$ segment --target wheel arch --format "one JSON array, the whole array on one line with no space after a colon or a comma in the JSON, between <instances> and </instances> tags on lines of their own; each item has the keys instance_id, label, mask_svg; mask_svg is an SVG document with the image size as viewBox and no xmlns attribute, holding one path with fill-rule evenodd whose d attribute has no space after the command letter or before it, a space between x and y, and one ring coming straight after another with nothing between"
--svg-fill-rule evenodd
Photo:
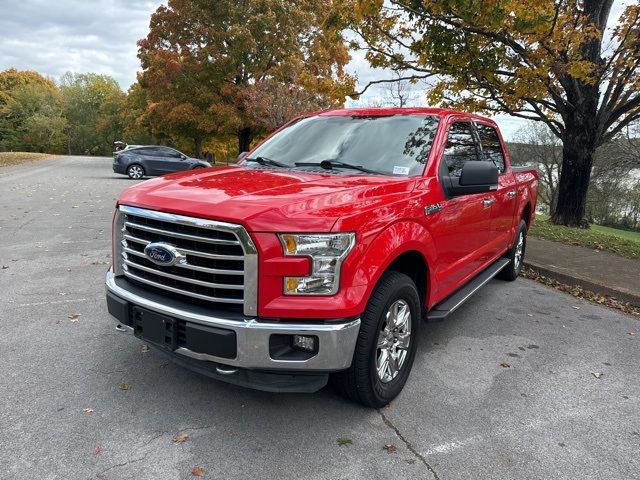
<instances>
[{"instance_id":1,"label":"wheel arch","mask_svg":"<svg viewBox=\"0 0 640 480\"><path fill-rule=\"evenodd\" d=\"M426 308L431 297L434 283L432 266L436 261L434 244L431 235L425 227L416 222L407 221L395 223L383 231L373 240L362 254L358 265L355 271L355 284L364 284L368 286L362 307L366 305L375 287L384 273L388 271L395 271L406 274L415 282L422 304Z\"/></svg>"},{"instance_id":2,"label":"wheel arch","mask_svg":"<svg viewBox=\"0 0 640 480\"><path fill-rule=\"evenodd\" d=\"M429 298L428 287L430 282L428 281L429 275L429 268L426 260L422 253L416 250L407 250L395 258L384 271L394 271L405 274L412 279L417 288L421 304L425 309Z\"/></svg>"},{"instance_id":3,"label":"wheel arch","mask_svg":"<svg viewBox=\"0 0 640 480\"><path fill-rule=\"evenodd\" d=\"M522 210L520 217L520 219L525 221L527 228L529 228L531 223L532 218L531 203L527 202Z\"/></svg>"}]
</instances>

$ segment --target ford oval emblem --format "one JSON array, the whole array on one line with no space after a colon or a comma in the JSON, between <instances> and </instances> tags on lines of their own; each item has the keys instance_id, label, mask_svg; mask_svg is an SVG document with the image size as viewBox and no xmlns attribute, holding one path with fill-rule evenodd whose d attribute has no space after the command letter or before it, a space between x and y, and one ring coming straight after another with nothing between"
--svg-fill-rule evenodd
<instances>
[{"instance_id":1,"label":"ford oval emblem","mask_svg":"<svg viewBox=\"0 0 640 480\"><path fill-rule=\"evenodd\" d=\"M163 243L150 243L145 247L144 252L147 258L154 263L161 266L173 266L182 255L171 245Z\"/></svg>"}]
</instances>

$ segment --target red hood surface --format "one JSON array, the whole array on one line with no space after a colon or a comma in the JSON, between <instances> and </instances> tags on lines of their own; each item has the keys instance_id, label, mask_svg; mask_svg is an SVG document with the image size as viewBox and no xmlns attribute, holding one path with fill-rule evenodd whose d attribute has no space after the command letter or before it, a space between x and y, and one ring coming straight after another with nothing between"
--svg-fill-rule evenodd
<instances>
[{"instance_id":1,"label":"red hood surface","mask_svg":"<svg viewBox=\"0 0 640 480\"><path fill-rule=\"evenodd\" d=\"M357 209L364 210L380 206L405 195L413 189L415 181L409 178L369 175L320 174L288 169L275 170L235 167L215 167L204 170L185 172L146 181L128 189L120 196L118 203L122 204L196 217L244 224L250 231L259 232L306 231L313 232L330 231L338 218Z\"/></svg>"}]
</instances>

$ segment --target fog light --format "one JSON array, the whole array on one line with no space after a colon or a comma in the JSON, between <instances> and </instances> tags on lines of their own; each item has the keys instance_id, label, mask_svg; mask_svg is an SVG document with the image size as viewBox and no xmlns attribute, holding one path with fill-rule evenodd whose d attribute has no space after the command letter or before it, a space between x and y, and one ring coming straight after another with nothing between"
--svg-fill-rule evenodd
<instances>
[{"instance_id":1,"label":"fog light","mask_svg":"<svg viewBox=\"0 0 640 480\"><path fill-rule=\"evenodd\" d=\"M298 349L310 352L314 352L316 349L316 337L312 336L297 335L293 335L292 346Z\"/></svg>"}]
</instances>

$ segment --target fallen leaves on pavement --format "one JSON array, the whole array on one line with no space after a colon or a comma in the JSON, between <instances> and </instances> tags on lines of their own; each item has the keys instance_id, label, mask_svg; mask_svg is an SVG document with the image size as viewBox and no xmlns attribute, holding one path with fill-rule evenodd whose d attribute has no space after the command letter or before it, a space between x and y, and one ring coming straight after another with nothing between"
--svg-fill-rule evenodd
<instances>
[{"instance_id":1,"label":"fallen leaves on pavement","mask_svg":"<svg viewBox=\"0 0 640 480\"><path fill-rule=\"evenodd\" d=\"M72 323L78 322L80 316L81 315L77 313L73 313L68 315L68 320L69 318Z\"/></svg>"},{"instance_id":2,"label":"fallen leaves on pavement","mask_svg":"<svg viewBox=\"0 0 640 480\"><path fill-rule=\"evenodd\" d=\"M507 363L501 363L500 366L504 368L511 368L511 365Z\"/></svg>"},{"instance_id":3,"label":"fallen leaves on pavement","mask_svg":"<svg viewBox=\"0 0 640 480\"><path fill-rule=\"evenodd\" d=\"M385 444L383 448L390 454L397 452L397 447L392 444Z\"/></svg>"},{"instance_id":4,"label":"fallen leaves on pavement","mask_svg":"<svg viewBox=\"0 0 640 480\"><path fill-rule=\"evenodd\" d=\"M636 336L636 332L627 332L627 335L630 336Z\"/></svg>"},{"instance_id":5,"label":"fallen leaves on pavement","mask_svg":"<svg viewBox=\"0 0 640 480\"><path fill-rule=\"evenodd\" d=\"M191 473L193 476L200 477L202 476L204 472L203 468L199 466L196 466L192 468Z\"/></svg>"},{"instance_id":6,"label":"fallen leaves on pavement","mask_svg":"<svg viewBox=\"0 0 640 480\"><path fill-rule=\"evenodd\" d=\"M640 316L640 307L637 307L627 302L622 301L616 298L605 295L595 293L578 286L570 286L553 279L540 274L530 267L523 269L522 276L539 282L558 290L572 295L577 298L585 299L595 303L619 310L625 313L637 316Z\"/></svg>"},{"instance_id":7,"label":"fallen leaves on pavement","mask_svg":"<svg viewBox=\"0 0 640 480\"><path fill-rule=\"evenodd\" d=\"M172 442L175 444L179 444L183 443L190 438L188 434L185 433L181 433L173 437Z\"/></svg>"},{"instance_id":8,"label":"fallen leaves on pavement","mask_svg":"<svg viewBox=\"0 0 640 480\"><path fill-rule=\"evenodd\" d=\"M598 379L602 377L605 374L601 372L591 372L591 373L594 377Z\"/></svg>"},{"instance_id":9,"label":"fallen leaves on pavement","mask_svg":"<svg viewBox=\"0 0 640 480\"><path fill-rule=\"evenodd\" d=\"M94 455L98 455L102 452L102 448L100 447L95 447L93 451L93 452Z\"/></svg>"},{"instance_id":10,"label":"fallen leaves on pavement","mask_svg":"<svg viewBox=\"0 0 640 480\"><path fill-rule=\"evenodd\" d=\"M94 412L93 408L89 407L84 407L82 411L85 413L92 413Z\"/></svg>"},{"instance_id":11,"label":"fallen leaves on pavement","mask_svg":"<svg viewBox=\"0 0 640 480\"><path fill-rule=\"evenodd\" d=\"M149 346L145 344L143 344L141 348L141 352L144 353L145 353L149 351Z\"/></svg>"},{"instance_id":12,"label":"fallen leaves on pavement","mask_svg":"<svg viewBox=\"0 0 640 480\"><path fill-rule=\"evenodd\" d=\"M337 439L337 443L340 447L344 446L348 446L353 444L352 440L348 438L339 438Z\"/></svg>"},{"instance_id":13,"label":"fallen leaves on pavement","mask_svg":"<svg viewBox=\"0 0 640 480\"><path fill-rule=\"evenodd\" d=\"M129 384L123 383L119 385L119 389L123 391L127 391L131 389L133 387Z\"/></svg>"}]
</instances>

